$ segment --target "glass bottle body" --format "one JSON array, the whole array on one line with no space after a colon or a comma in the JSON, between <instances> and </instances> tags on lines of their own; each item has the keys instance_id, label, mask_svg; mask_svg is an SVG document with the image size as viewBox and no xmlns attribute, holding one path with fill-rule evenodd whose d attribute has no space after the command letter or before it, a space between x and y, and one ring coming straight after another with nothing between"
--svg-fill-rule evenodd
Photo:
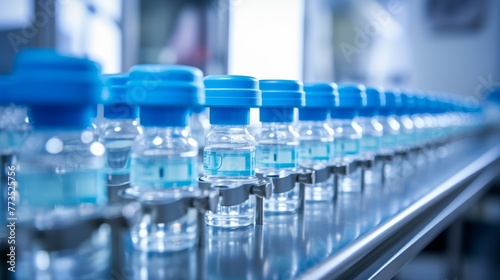
<instances>
[{"instance_id":1,"label":"glass bottle body","mask_svg":"<svg viewBox=\"0 0 500 280\"><path fill-rule=\"evenodd\" d=\"M333 163L343 163L350 164L361 158L361 140L363 136L363 128L353 119L332 119L331 124L334 130L335 134ZM341 175L338 179L338 192L361 192L362 169L358 167L351 173L347 175Z\"/></svg>"},{"instance_id":2,"label":"glass bottle body","mask_svg":"<svg viewBox=\"0 0 500 280\"><path fill-rule=\"evenodd\" d=\"M108 185L115 186L127 185L129 183L130 167L130 154L133 143L136 137L142 134L143 130L137 119L104 119L100 127L99 134L100 140L104 145L106 149L106 170L108 178Z\"/></svg>"},{"instance_id":3,"label":"glass bottle body","mask_svg":"<svg viewBox=\"0 0 500 280\"><path fill-rule=\"evenodd\" d=\"M106 204L105 155L105 147L96 139L92 128L82 131L77 129L71 130L55 129L34 130L26 139L20 148L17 172L17 181L22 188L18 188L19 200L19 219L32 222L48 227L70 225L87 222L86 218L75 214L82 213L89 215L98 215L102 208ZM110 241L109 228L102 226L92 230L83 242L71 247L66 246L64 249L47 251L43 245L44 239L31 243L27 241L19 265L19 270L28 272L30 278L34 275L56 277L67 275L77 275L83 278L103 277L108 269L109 249L108 245ZM78 265L82 263L90 264L84 268ZM43 257L45 262L38 261Z\"/></svg>"},{"instance_id":4,"label":"glass bottle body","mask_svg":"<svg viewBox=\"0 0 500 280\"><path fill-rule=\"evenodd\" d=\"M322 169L328 166L333 156L334 131L328 124L323 121L301 121L297 130L300 136L299 155L299 163L301 167L318 170ZM305 199L308 201L329 201L333 199L334 195L333 182L333 178L331 178L325 182L310 184L305 184Z\"/></svg>"},{"instance_id":5,"label":"glass bottle body","mask_svg":"<svg viewBox=\"0 0 500 280\"><path fill-rule=\"evenodd\" d=\"M256 172L260 173L266 176L273 177L285 177L298 171L299 161L299 135L289 123L263 123L262 128L256 136L257 145L256 152ZM298 187L294 184L289 191L278 193L273 193L270 199L265 200L264 209L271 213L288 213L297 211L299 204L299 194Z\"/></svg>"},{"instance_id":6,"label":"glass bottle body","mask_svg":"<svg viewBox=\"0 0 500 280\"><path fill-rule=\"evenodd\" d=\"M245 126L218 125L214 125L206 137L203 158L203 168L204 180L208 181L216 188L237 188L244 184L249 184L256 183L259 179L255 176L256 158L256 142L254 137L250 134ZM253 224L254 220L255 199L251 195L247 200L237 205L225 205L219 204L214 212L208 211L205 217L206 223L211 226L232 228L246 226Z\"/></svg>"},{"instance_id":7,"label":"glass bottle body","mask_svg":"<svg viewBox=\"0 0 500 280\"><path fill-rule=\"evenodd\" d=\"M399 137L401 126L397 119L392 115L381 116L379 120L383 127L383 133L381 144L381 152L385 154L395 155L395 154L399 149ZM399 178L400 168L401 159L395 156L394 155L392 160L384 165L384 183L391 183Z\"/></svg>"},{"instance_id":8,"label":"glass bottle body","mask_svg":"<svg viewBox=\"0 0 500 280\"><path fill-rule=\"evenodd\" d=\"M132 196L137 200L147 204L176 203L193 191L197 189L198 168L197 164L198 146L195 140L190 136L188 127L144 127L144 133L136 138L132 147L131 156L130 181ZM149 252L159 252L176 251L192 247L196 241L196 213L191 209L171 222L156 221L146 212L141 218L141 222L131 229L131 235L134 247L139 250Z\"/></svg>"},{"instance_id":9,"label":"glass bottle body","mask_svg":"<svg viewBox=\"0 0 500 280\"><path fill-rule=\"evenodd\" d=\"M363 130L363 136L361 140L361 149L362 157L369 159L375 159L375 156L380 153L381 149L383 133L383 125L379 122L377 117L362 117L357 121ZM370 168L363 168L363 176L362 183L366 186L379 186L383 183L382 178L383 173L384 163L380 161L375 161L373 166Z\"/></svg>"}]
</instances>

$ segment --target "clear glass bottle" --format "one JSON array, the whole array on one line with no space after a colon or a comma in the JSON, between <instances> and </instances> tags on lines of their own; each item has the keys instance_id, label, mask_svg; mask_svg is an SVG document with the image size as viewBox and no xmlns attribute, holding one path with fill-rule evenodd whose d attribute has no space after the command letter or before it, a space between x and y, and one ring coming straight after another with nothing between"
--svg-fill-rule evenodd
<instances>
[{"instance_id":1,"label":"clear glass bottle","mask_svg":"<svg viewBox=\"0 0 500 280\"><path fill-rule=\"evenodd\" d=\"M212 188L236 189L241 190L241 185L257 183L258 179L255 174L256 162L256 140L247 128L250 122L250 107L259 107L262 101L257 79L246 76L224 75L215 75L205 77L206 97L207 107L210 107L210 115L211 131L206 135L203 162L203 180L211 183ZM255 199L251 194L240 203L235 205L229 204L223 204L224 199L222 199L214 212L210 211L206 212L205 221L209 226L229 228L245 227L254 223Z\"/></svg>"},{"instance_id":2,"label":"clear glass bottle","mask_svg":"<svg viewBox=\"0 0 500 280\"><path fill-rule=\"evenodd\" d=\"M256 171L270 177L285 177L290 174L298 172L299 162L299 158L298 154L299 148L299 135L290 123L274 123L263 123L262 128L256 136L257 145L256 156ZM299 204L299 192L298 187L294 186L290 191L279 193L273 193L270 199L267 199L264 206L266 211L274 213L284 213L297 211Z\"/></svg>"},{"instance_id":3,"label":"clear glass bottle","mask_svg":"<svg viewBox=\"0 0 500 280\"><path fill-rule=\"evenodd\" d=\"M333 156L334 132L327 122L328 116L330 110L338 100L336 95L337 93L337 85L332 83L306 83L304 87L306 104L305 107L299 109L299 119L298 130L300 138L299 159L300 166L305 168L319 170L329 166ZM332 177L328 181L305 185L305 197L306 201L332 201L335 194Z\"/></svg>"},{"instance_id":4,"label":"clear glass bottle","mask_svg":"<svg viewBox=\"0 0 500 280\"><path fill-rule=\"evenodd\" d=\"M410 113L410 116L414 124L415 142L414 146L419 148L415 157L416 161L416 167L423 166L426 162L425 150L426 138L426 122L423 116L425 112L427 107L425 97L423 93L418 92L413 96L415 105L413 109Z\"/></svg>"},{"instance_id":5,"label":"clear glass bottle","mask_svg":"<svg viewBox=\"0 0 500 280\"><path fill-rule=\"evenodd\" d=\"M189 124L190 116L190 108L202 105L203 100L202 81L203 74L199 69L187 66L167 65L138 65L131 68L128 86L129 92L141 88L147 92L147 96L138 102L140 107L140 118L143 129L143 134L138 136L133 143L130 158L130 182L131 188L126 191L143 204L154 205L177 203L197 189L198 167L198 144L190 134ZM138 250L149 252L162 252L177 251L190 248L196 243L197 226L196 213L194 209L190 209L173 220L167 219L157 219L145 212L140 223L131 228L131 234L133 245ZM144 75L156 77L154 81L144 79Z\"/></svg>"},{"instance_id":6,"label":"clear glass bottle","mask_svg":"<svg viewBox=\"0 0 500 280\"><path fill-rule=\"evenodd\" d=\"M384 184L392 183L399 178L401 158L400 159L394 155L399 148L399 137L401 126L396 117L396 107L401 101L399 95L390 90L385 90L384 95L385 95L386 105L380 109L380 118L379 120L383 127L383 133L381 144L381 152L384 154L388 154L393 156L392 160L384 165L384 179L383 177Z\"/></svg>"},{"instance_id":7,"label":"clear glass bottle","mask_svg":"<svg viewBox=\"0 0 500 280\"><path fill-rule=\"evenodd\" d=\"M78 215L65 213L84 213L98 216L106 202L105 159L105 148L94 136L90 121L96 104L101 101L101 85L98 65L88 60L59 55L51 50L33 50L20 52L15 63L15 87L19 102L28 106L30 118L33 122L33 130L19 149L19 157L17 167L19 221L23 221L44 229L56 228L63 231L68 226L89 223ZM61 244L61 249L45 249L44 243L53 244L52 236L38 237L30 243L24 243L18 269L27 275L20 277L39 278L56 278L62 275L71 275L78 278L106 278L109 266L109 229L104 226L93 228L88 224L85 232L81 232L81 244ZM40 256L44 256L44 262L40 263ZM45 89L41 95L40 88Z\"/></svg>"},{"instance_id":8,"label":"clear glass bottle","mask_svg":"<svg viewBox=\"0 0 500 280\"><path fill-rule=\"evenodd\" d=\"M381 152L382 139L384 131L383 130L383 126L379 121L379 109L385 105L384 89L376 87L367 87L366 89L367 103L367 107L360 109L360 115L358 119L358 124L363 128L363 136L361 142L361 149L362 157L368 159L375 159L375 156ZM380 186L383 182L382 176L383 172L384 164L382 161L377 160L371 168L363 168L363 178L362 183L365 186Z\"/></svg>"},{"instance_id":9,"label":"clear glass bottle","mask_svg":"<svg viewBox=\"0 0 500 280\"><path fill-rule=\"evenodd\" d=\"M399 138L399 149L403 151L408 151L407 155L403 158L401 162L400 175L404 178L410 175L415 169L417 160L414 154L409 152L415 145L415 131L414 124L410 116L410 112L414 109L415 105L413 97L409 92L400 92L401 102L401 106L398 106L396 109L397 118L401 126Z\"/></svg>"},{"instance_id":10,"label":"clear glass bottle","mask_svg":"<svg viewBox=\"0 0 500 280\"><path fill-rule=\"evenodd\" d=\"M352 164L350 168L354 168L354 171L347 175L340 175L338 179L338 192L360 192L362 189L362 168L354 166L355 161L362 158L361 149L361 142L363 135L363 129L357 122L357 118L359 114L359 110L366 106L366 94L364 85L350 85L346 84L339 86L338 92L339 96L339 105L331 110L331 125L335 132L334 153L333 163L345 163Z\"/></svg>"},{"instance_id":11,"label":"clear glass bottle","mask_svg":"<svg viewBox=\"0 0 500 280\"><path fill-rule=\"evenodd\" d=\"M439 126L438 121L436 117L437 107L437 102L434 94L430 93L426 93L425 97L426 109L422 116L425 123L425 127L424 134L425 139L424 141L425 147L424 151L427 161L430 162L434 161L436 158L436 150L434 145L437 141L436 131L438 131Z\"/></svg>"},{"instance_id":12,"label":"clear glass bottle","mask_svg":"<svg viewBox=\"0 0 500 280\"><path fill-rule=\"evenodd\" d=\"M294 107L301 107L304 101L304 97L303 86L301 82L290 80L262 80L259 82L262 93L262 106L260 109L260 120L262 123L262 127L256 135L257 146L256 155L256 172L257 172L269 177L284 177L298 172L299 162L299 135L295 130L292 125L295 116L294 111ZM264 206L266 212L273 213L286 213L297 212L299 205L299 191L298 184L295 183L284 190L280 190L275 188L271 198L266 200Z\"/></svg>"},{"instance_id":13,"label":"clear glass bottle","mask_svg":"<svg viewBox=\"0 0 500 280\"><path fill-rule=\"evenodd\" d=\"M143 130L139 124L138 115L138 106L126 101L132 99L127 97L126 85L128 78L127 74L118 75L108 75L104 76L105 86L110 96L109 100L105 102L103 113L104 118L101 122L99 129L99 138L106 148L106 155L107 163L106 168L108 185L115 193L119 187L127 187L129 184L130 166L130 162L129 158L132 145L136 137L142 134ZM110 197L117 194L109 194Z\"/></svg>"}]
</instances>

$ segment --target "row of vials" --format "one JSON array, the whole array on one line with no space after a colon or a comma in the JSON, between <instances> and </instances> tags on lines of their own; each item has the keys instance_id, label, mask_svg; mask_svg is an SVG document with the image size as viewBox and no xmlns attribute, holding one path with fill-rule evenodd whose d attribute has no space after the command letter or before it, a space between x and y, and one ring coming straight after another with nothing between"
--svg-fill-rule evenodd
<instances>
[{"instance_id":1,"label":"row of vials","mask_svg":"<svg viewBox=\"0 0 500 280\"><path fill-rule=\"evenodd\" d=\"M480 107L457 97L413 91L388 90L356 84L307 83L291 80L260 80L247 76L226 75L206 76L195 67L172 65L138 65L131 68L129 74L101 75L98 66L90 60L65 56L49 50L30 50L18 53L11 75L0 79L0 150L2 154L2 215L18 217L26 236L26 263L35 263L37 244L43 243L43 250L71 252L74 260L97 255L107 242L100 226L107 223L128 228L135 249L151 252L167 252L190 248L202 240L204 227L235 228L264 223L264 215L295 215L303 210L307 203L333 203L338 192L361 192L367 188L380 188L388 184L396 184L435 156L436 149L455 138L475 132L483 126ZM249 132L250 108L259 108L261 127L253 135ZM14 192L17 210L14 214L7 212L7 200ZM104 104L103 119L95 121L97 104ZM201 169L199 165L199 147L203 147ZM8 176L8 170L15 171L15 176ZM53 258L68 257L61 254Z\"/></svg>"}]
</instances>

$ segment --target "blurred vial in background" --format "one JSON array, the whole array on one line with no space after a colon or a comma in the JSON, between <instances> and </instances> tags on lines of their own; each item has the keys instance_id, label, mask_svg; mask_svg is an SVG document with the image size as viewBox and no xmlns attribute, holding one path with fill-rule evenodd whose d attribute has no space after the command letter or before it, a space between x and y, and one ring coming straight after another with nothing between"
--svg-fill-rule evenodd
<instances>
[{"instance_id":1,"label":"blurred vial in background","mask_svg":"<svg viewBox=\"0 0 500 280\"><path fill-rule=\"evenodd\" d=\"M15 100L15 93L13 90L12 79L7 76L0 76L0 169L0 221L5 221L7 206L7 196L9 184L8 175L11 166L15 166L17 153L20 146L29 133L31 128L27 120L27 113L26 108L13 103ZM6 226L0 229L0 238L5 237L7 230ZM17 183L11 180L11 185Z\"/></svg>"},{"instance_id":2,"label":"blurred vial in background","mask_svg":"<svg viewBox=\"0 0 500 280\"><path fill-rule=\"evenodd\" d=\"M385 106L385 97L383 88L373 87L366 87L366 95L367 101L366 106L360 110L358 122L363 130L363 136L361 140L361 149L363 157L369 159L374 157L381 152L382 139L383 135L383 126L379 121L379 111L381 107ZM366 186L379 186L383 183L382 179L384 163L377 160L372 168L365 168L363 171L363 184Z\"/></svg>"},{"instance_id":3,"label":"blurred vial in background","mask_svg":"<svg viewBox=\"0 0 500 280\"><path fill-rule=\"evenodd\" d=\"M410 110L410 117L414 125L414 146L419 148L414 156L415 160L415 166L418 167L424 165L426 161L425 153L426 137L426 122L424 118L425 113L427 108L426 101L424 93L420 92L415 92L413 96L415 106Z\"/></svg>"},{"instance_id":4,"label":"blurred vial in background","mask_svg":"<svg viewBox=\"0 0 500 280\"><path fill-rule=\"evenodd\" d=\"M210 123L208 118L207 111L205 107L196 107L192 109L190 120L190 126L191 134L198 144L199 151L198 154L198 174L201 176L203 173L203 150L205 146L205 136L209 133L210 129Z\"/></svg>"},{"instance_id":5,"label":"blurred vial in background","mask_svg":"<svg viewBox=\"0 0 500 280\"><path fill-rule=\"evenodd\" d=\"M307 83L304 85L305 97L305 106L299 109L299 115L298 132L300 137L299 160L300 166L309 169L320 170L326 168L329 164L333 157L333 151L334 131L327 123L328 115L332 107L338 102L337 91L337 85L333 83ZM335 195L332 177L328 181L312 184L306 184L305 193L305 199L308 201L331 201Z\"/></svg>"},{"instance_id":6,"label":"blurred vial in background","mask_svg":"<svg viewBox=\"0 0 500 280\"><path fill-rule=\"evenodd\" d=\"M260 109L260 120L262 123L262 127L256 135L257 146L256 153L256 172L257 172L269 177L285 177L293 173L297 173L299 165L299 135L294 129L292 125L294 118L294 107L301 107L304 103L304 97L303 86L301 82L290 80L262 80L259 82L262 93L262 106ZM266 199L264 206L266 211L274 213L288 213L297 211L299 204L299 192L298 187L295 183L283 190L275 189L270 199Z\"/></svg>"},{"instance_id":7,"label":"blurred vial in background","mask_svg":"<svg viewBox=\"0 0 500 280\"><path fill-rule=\"evenodd\" d=\"M331 110L331 119L330 124L335 133L334 150L334 163L340 163L351 164L350 169L354 168L353 172L347 175L340 175L338 181L338 192L360 192L362 189L362 167L355 167L355 162L361 158L361 146L363 134L363 128L358 124L357 120L360 110L366 106L366 97L365 86L361 85L345 85L339 85L338 94L339 104ZM370 138L367 140L378 140L378 138Z\"/></svg>"},{"instance_id":8,"label":"blurred vial in background","mask_svg":"<svg viewBox=\"0 0 500 280\"><path fill-rule=\"evenodd\" d=\"M103 116L104 118L100 125L99 134L100 140L104 145L106 149L106 157L107 161L106 168L108 188L109 188L108 198L110 202L117 200L117 192L119 188L123 188L129 185L130 162L129 158L132 144L136 137L142 134L143 130L139 124L138 115L138 107L127 94L126 84L128 81L128 74L118 74L114 75L104 75L103 77L105 90L107 97L105 101Z\"/></svg>"},{"instance_id":9,"label":"blurred vial in background","mask_svg":"<svg viewBox=\"0 0 500 280\"><path fill-rule=\"evenodd\" d=\"M210 119L211 129L206 137L203 162L203 179L211 183L213 188L238 188L242 185L256 183L258 179L255 174L256 162L256 142L254 137L247 129L250 122L250 108L259 107L262 103L261 92L258 87L258 81L254 77L230 75L215 75L205 77L207 105L210 109ZM251 196L238 205L225 205L222 199L214 212L208 211L206 215L206 222L209 226L232 228L248 226L254 223L255 198Z\"/></svg>"},{"instance_id":10,"label":"blurred vial in background","mask_svg":"<svg viewBox=\"0 0 500 280\"><path fill-rule=\"evenodd\" d=\"M138 65L131 68L127 89L130 94L144 91L144 98L138 102L140 107L139 114L144 133L136 138L132 146L130 173L130 184L132 188L128 194L134 196L136 200L147 204L164 203L173 203L181 199L197 189L198 167L198 145L189 132L190 109L204 104L203 83L203 74L199 69L187 66L165 65ZM175 251L192 247L196 240L196 213L195 209L190 209L176 220L166 223L153 220L149 215L143 215L141 223L131 229L131 236L135 248L144 251L158 252Z\"/></svg>"},{"instance_id":11,"label":"blurred vial in background","mask_svg":"<svg viewBox=\"0 0 500 280\"><path fill-rule=\"evenodd\" d=\"M408 152L405 156L401 163L400 175L404 178L410 175L414 171L416 164L416 158L413 153L409 153L409 152L415 145L416 140L415 135L415 131L414 124L410 116L415 107L415 101L412 94L406 91L402 91L404 92L400 92L401 101L401 105L396 107L396 113L398 117L398 120L401 125L400 133L399 138L399 148L403 151Z\"/></svg>"},{"instance_id":12,"label":"blurred vial in background","mask_svg":"<svg viewBox=\"0 0 500 280\"><path fill-rule=\"evenodd\" d=\"M386 102L385 106L380 109L380 122L383 126L383 133L381 144L382 153L394 155L399 148L399 137L401 126L396 117L396 107L400 106L401 100L399 95L393 91L389 90L385 90L384 94ZM397 157L394 156L390 162L384 165L384 183L394 183L399 178L400 166L401 160Z\"/></svg>"},{"instance_id":13,"label":"blurred vial in background","mask_svg":"<svg viewBox=\"0 0 500 280\"><path fill-rule=\"evenodd\" d=\"M89 60L63 56L49 50L31 50L19 53L14 64L15 89L20 103L28 105L30 118L33 122L33 131L24 142L19 150L17 179L19 183L19 220L32 223L43 228L58 227L86 222L74 213L84 212L97 214L106 203L105 184L105 148L94 136L90 121L95 107L101 100L102 90L98 66ZM85 232L80 232L82 242L69 245L58 251L44 251L43 238L19 243L23 245L19 270L27 274L19 278L55 278L60 277L103 278L107 269L109 252L109 229L104 226L93 229L87 223ZM48 265L42 265L37 261L40 253L48 258ZM49 245L51 236L45 236ZM66 236L69 240L75 236Z\"/></svg>"}]
</instances>

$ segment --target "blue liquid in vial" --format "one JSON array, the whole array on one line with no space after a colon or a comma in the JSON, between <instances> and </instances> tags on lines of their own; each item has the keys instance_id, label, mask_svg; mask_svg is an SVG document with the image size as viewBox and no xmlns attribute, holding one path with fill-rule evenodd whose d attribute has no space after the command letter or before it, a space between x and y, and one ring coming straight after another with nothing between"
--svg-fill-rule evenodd
<instances>
[{"instance_id":1,"label":"blue liquid in vial","mask_svg":"<svg viewBox=\"0 0 500 280\"><path fill-rule=\"evenodd\" d=\"M78 206L84 204L104 204L106 201L105 175L101 169L74 170L70 172L57 174L56 172L48 173L47 171L35 172L20 169L17 179L19 184L18 187L19 197L21 204L36 208L46 208Z\"/></svg>"},{"instance_id":2,"label":"blue liquid in vial","mask_svg":"<svg viewBox=\"0 0 500 280\"><path fill-rule=\"evenodd\" d=\"M278 177L284 177L295 171L298 167L298 145L286 145L267 144L257 146L257 171L266 175L272 175ZM269 199L265 200L264 208L266 212L277 213L289 213L297 211L299 204L299 190L295 183L292 190L282 193L273 193Z\"/></svg>"},{"instance_id":3,"label":"blue liquid in vial","mask_svg":"<svg viewBox=\"0 0 500 280\"><path fill-rule=\"evenodd\" d=\"M326 161L330 160L332 155L331 142L313 141L301 141L299 153L301 162L316 161Z\"/></svg>"},{"instance_id":4,"label":"blue liquid in vial","mask_svg":"<svg viewBox=\"0 0 500 280\"><path fill-rule=\"evenodd\" d=\"M8 130L10 131L0 131L0 151L9 151L10 149L14 149L20 146L29 133L28 131L12 131Z\"/></svg>"},{"instance_id":5,"label":"blue liquid in vial","mask_svg":"<svg viewBox=\"0 0 500 280\"><path fill-rule=\"evenodd\" d=\"M129 156L130 158L131 147L133 143L133 140L113 139L107 139L103 141L103 143L106 149L107 166L107 174L129 174L130 164Z\"/></svg>"},{"instance_id":6,"label":"blue liquid in vial","mask_svg":"<svg viewBox=\"0 0 500 280\"><path fill-rule=\"evenodd\" d=\"M244 184L252 184L259 180L254 177L256 160L255 157L255 148L247 149L221 149L205 148L204 155L204 173L206 177L217 185L221 185L230 188L234 188ZM246 201L240 204L232 206L222 206L219 204L214 212L208 211L205 217L207 224L211 226L233 228L249 225L253 223L254 215L255 200L252 195ZM240 179L246 177L250 179Z\"/></svg>"},{"instance_id":7,"label":"blue liquid in vial","mask_svg":"<svg viewBox=\"0 0 500 280\"><path fill-rule=\"evenodd\" d=\"M267 144L257 146L256 151L256 164L257 168L262 169L276 169L293 168L297 168L298 164L298 145L277 145Z\"/></svg>"},{"instance_id":8,"label":"blue liquid in vial","mask_svg":"<svg viewBox=\"0 0 500 280\"><path fill-rule=\"evenodd\" d=\"M382 137L380 137L367 135L363 137L361 141L361 150L363 153L367 153L376 154L379 150L381 146Z\"/></svg>"},{"instance_id":9,"label":"blue liquid in vial","mask_svg":"<svg viewBox=\"0 0 500 280\"><path fill-rule=\"evenodd\" d=\"M310 168L318 170L327 166L327 163L333 155L332 142L312 141L301 141L299 153L301 167ZM305 199L308 201L329 201L333 199L334 193L332 177L325 182L312 184L305 184Z\"/></svg>"},{"instance_id":10,"label":"blue liquid in vial","mask_svg":"<svg viewBox=\"0 0 500 280\"><path fill-rule=\"evenodd\" d=\"M204 153L204 175L208 177L250 177L255 176L256 159L255 154L256 156L255 148L249 149L221 149L205 148Z\"/></svg>"},{"instance_id":11,"label":"blue liquid in vial","mask_svg":"<svg viewBox=\"0 0 500 280\"><path fill-rule=\"evenodd\" d=\"M142 156L140 157L131 157L131 164L132 168L131 173L131 185L139 187L160 188L188 187L197 185L198 169L198 161L197 156L187 157L174 157L170 158L161 156L162 157L148 156Z\"/></svg>"},{"instance_id":12,"label":"blue liquid in vial","mask_svg":"<svg viewBox=\"0 0 500 280\"><path fill-rule=\"evenodd\" d=\"M342 138L337 138L334 142L334 153L336 157L342 158L342 161L350 162L356 158L359 155L361 146L360 139ZM340 175L338 179L338 187L339 192L354 192L361 191L361 176L362 172L361 168L357 168L354 172L348 175Z\"/></svg>"}]
</instances>

